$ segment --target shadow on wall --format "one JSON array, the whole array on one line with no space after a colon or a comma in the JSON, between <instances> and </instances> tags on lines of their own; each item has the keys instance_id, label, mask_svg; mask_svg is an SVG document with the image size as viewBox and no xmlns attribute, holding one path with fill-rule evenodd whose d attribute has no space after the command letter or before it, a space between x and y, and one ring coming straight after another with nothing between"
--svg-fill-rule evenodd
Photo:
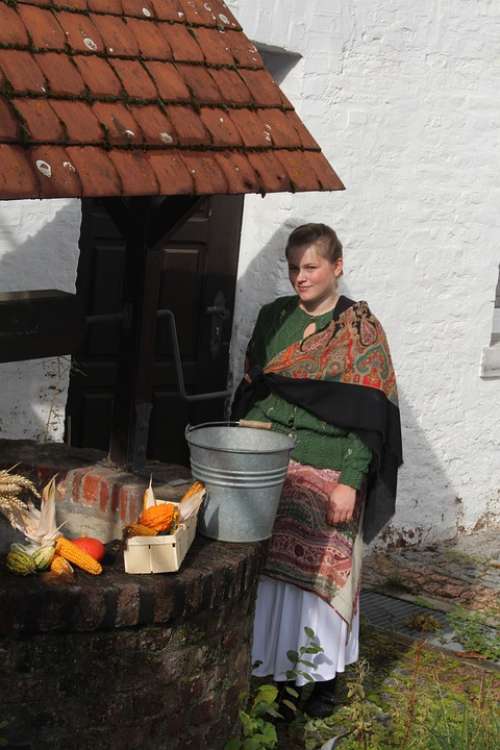
<instances>
[{"instance_id":1,"label":"shadow on wall","mask_svg":"<svg viewBox=\"0 0 500 750\"><path fill-rule=\"evenodd\" d=\"M59 208L53 205L47 208L48 220L43 224L43 204L38 201L24 201L6 207L0 214L0 292L42 289L57 289L74 293L78 258L78 237L80 225L80 201L66 202ZM70 364L70 357L52 357L41 359L0 363L0 377L2 384L0 392L0 437L15 439L63 440L64 420ZM33 235L26 237L26 227L33 223Z\"/></svg>"},{"instance_id":2,"label":"shadow on wall","mask_svg":"<svg viewBox=\"0 0 500 750\"><path fill-rule=\"evenodd\" d=\"M400 386L399 393L405 464L400 470L399 481L398 511L393 523L385 528L375 544L385 546L419 545L455 537L461 526L463 513L461 500L454 491L452 481L419 424L418 418ZM307 222L301 218L281 225L258 254L250 262L238 281L238 291L231 350L231 383L235 389L242 378L245 352L260 307L280 296L294 293L288 278L287 265L284 252L288 236L294 228ZM350 296L349 287L342 278L341 293Z\"/></svg>"}]
</instances>

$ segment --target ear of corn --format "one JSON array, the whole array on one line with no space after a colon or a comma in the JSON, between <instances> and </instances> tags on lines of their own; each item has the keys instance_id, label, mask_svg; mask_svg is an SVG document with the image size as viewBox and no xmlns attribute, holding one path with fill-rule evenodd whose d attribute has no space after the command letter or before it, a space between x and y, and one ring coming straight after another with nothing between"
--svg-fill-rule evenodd
<instances>
[{"instance_id":1,"label":"ear of corn","mask_svg":"<svg viewBox=\"0 0 500 750\"><path fill-rule=\"evenodd\" d=\"M156 536L158 532L154 529L139 523L135 523L131 524L124 529L124 535L126 538L134 536Z\"/></svg>"},{"instance_id":2,"label":"ear of corn","mask_svg":"<svg viewBox=\"0 0 500 750\"><path fill-rule=\"evenodd\" d=\"M71 542L71 541L63 537L58 537L56 544L56 553L60 555L70 562L87 572L93 575L99 575L102 571L102 566L90 555Z\"/></svg>"},{"instance_id":3,"label":"ear of corn","mask_svg":"<svg viewBox=\"0 0 500 750\"><path fill-rule=\"evenodd\" d=\"M143 510L138 520L139 524L154 529L157 533L169 530L177 520L179 512L177 506L171 503L161 503Z\"/></svg>"},{"instance_id":4,"label":"ear of corn","mask_svg":"<svg viewBox=\"0 0 500 750\"><path fill-rule=\"evenodd\" d=\"M50 571L58 575L67 574L73 574L73 569L70 563L64 558L61 555L57 554L53 557L50 567Z\"/></svg>"}]
</instances>

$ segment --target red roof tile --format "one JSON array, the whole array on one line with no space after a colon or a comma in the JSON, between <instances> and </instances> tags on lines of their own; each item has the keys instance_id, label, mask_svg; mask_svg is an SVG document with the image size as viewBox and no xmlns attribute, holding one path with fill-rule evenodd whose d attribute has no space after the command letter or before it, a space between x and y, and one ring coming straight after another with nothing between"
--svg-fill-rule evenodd
<instances>
[{"instance_id":1,"label":"red roof tile","mask_svg":"<svg viewBox=\"0 0 500 750\"><path fill-rule=\"evenodd\" d=\"M243 33L223 0L19 0L15 3L0 2L0 98L0 146L3 156L0 198L32 196L173 194L177 192L211 193L260 192L291 190L342 189L342 184L286 98L265 69L258 51ZM5 170L18 170L6 181Z\"/></svg>"},{"instance_id":2,"label":"red roof tile","mask_svg":"<svg viewBox=\"0 0 500 750\"><path fill-rule=\"evenodd\" d=\"M155 175L158 182L160 194L167 195L186 194L190 194L194 192L194 181L178 151L171 150L169 151L151 151L146 153L146 157Z\"/></svg>"},{"instance_id":3,"label":"red roof tile","mask_svg":"<svg viewBox=\"0 0 500 750\"><path fill-rule=\"evenodd\" d=\"M157 99L158 95L157 87L141 62L136 60L125 60L115 59L111 61L111 65L121 82L123 88L127 95L132 98Z\"/></svg>"},{"instance_id":4,"label":"red roof tile","mask_svg":"<svg viewBox=\"0 0 500 750\"><path fill-rule=\"evenodd\" d=\"M40 197L46 198L59 197L73 197L82 195L82 186L75 167L64 149L56 146L41 146L33 148L30 152L30 157L35 168L35 173L37 174L40 191Z\"/></svg>"},{"instance_id":5,"label":"red roof tile","mask_svg":"<svg viewBox=\"0 0 500 750\"><path fill-rule=\"evenodd\" d=\"M25 135L30 141L37 142L47 142L58 143L65 139L65 134L64 127L48 101L44 99L32 99L28 98L24 99L20 98L11 100L12 105L17 112L23 123L23 128Z\"/></svg>"},{"instance_id":6,"label":"red roof tile","mask_svg":"<svg viewBox=\"0 0 500 750\"><path fill-rule=\"evenodd\" d=\"M72 59L76 66L90 93L97 98L104 96L118 97L123 89L121 82L108 62L100 57L88 55L73 55ZM113 61L114 64L121 63L132 64L127 61ZM134 63L138 66L142 68L139 63ZM153 91L153 95L155 95L154 87L152 87ZM139 88L138 91L143 91L143 88Z\"/></svg>"},{"instance_id":7,"label":"red roof tile","mask_svg":"<svg viewBox=\"0 0 500 750\"><path fill-rule=\"evenodd\" d=\"M59 24L56 15L50 11L35 6L19 4L17 12L23 21L31 36L34 46L40 49L64 49L65 37L63 30Z\"/></svg>"},{"instance_id":8,"label":"red roof tile","mask_svg":"<svg viewBox=\"0 0 500 750\"><path fill-rule=\"evenodd\" d=\"M122 183L122 187L124 195L153 195L159 193L159 187L153 170L144 153L139 150L122 150L112 149L109 153L109 157L116 169Z\"/></svg>"},{"instance_id":9,"label":"red roof tile","mask_svg":"<svg viewBox=\"0 0 500 750\"><path fill-rule=\"evenodd\" d=\"M0 99L0 141L17 141L20 139L19 126L19 121L8 102Z\"/></svg>"},{"instance_id":10,"label":"red roof tile","mask_svg":"<svg viewBox=\"0 0 500 750\"><path fill-rule=\"evenodd\" d=\"M194 192L197 194L223 194L228 192L228 183L213 154L206 152L193 151L195 152L181 151L181 157L194 181Z\"/></svg>"},{"instance_id":11,"label":"red roof tile","mask_svg":"<svg viewBox=\"0 0 500 750\"><path fill-rule=\"evenodd\" d=\"M92 105L92 110L97 119L105 130L107 135L107 141L113 145L122 145L139 144L143 142L142 133L138 124L130 112L122 104L116 103L97 102Z\"/></svg>"},{"instance_id":12,"label":"red roof tile","mask_svg":"<svg viewBox=\"0 0 500 750\"><path fill-rule=\"evenodd\" d=\"M132 115L141 128L145 142L148 144L160 146L169 146L177 142L176 134L172 124L166 115L164 111L157 106L151 105L138 106L130 105L129 109Z\"/></svg>"},{"instance_id":13,"label":"red roof tile","mask_svg":"<svg viewBox=\"0 0 500 750\"><path fill-rule=\"evenodd\" d=\"M100 142L104 143L103 131L89 104L84 102L77 101L51 100L51 105L65 127L67 132L67 141L70 143L93 143Z\"/></svg>"},{"instance_id":14,"label":"red roof tile","mask_svg":"<svg viewBox=\"0 0 500 750\"><path fill-rule=\"evenodd\" d=\"M202 145L210 141L210 136L201 119L197 113L189 107L185 106L166 106L166 113L173 126L178 143L185 146Z\"/></svg>"},{"instance_id":15,"label":"red roof tile","mask_svg":"<svg viewBox=\"0 0 500 750\"><path fill-rule=\"evenodd\" d=\"M171 60L173 56L172 50L165 34L161 32L159 25L149 21L132 18L127 20L127 26L136 38L139 48L141 54L147 57L151 57L160 58L166 60Z\"/></svg>"},{"instance_id":16,"label":"red roof tile","mask_svg":"<svg viewBox=\"0 0 500 750\"><path fill-rule=\"evenodd\" d=\"M220 147L239 147L243 145L242 139L237 129L231 120L228 113L225 110L213 107L214 108L202 108L200 112L200 117L210 134L214 145Z\"/></svg>"},{"instance_id":17,"label":"red roof tile","mask_svg":"<svg viewBox=\"0 0 500 750\"><path fill-rule=\"evenodd\" d=\"M94 14L90 14L90 18L100 33L103 40L107 54L111 56L118 56L122 55L139 56L139 46L137 40L126 22L117 16Z\"/></svg>"},{"instance_id":18,"label":"red roof tile","mask_svg":"<svg viewBox=\"0 0 500 750\"><path fill-rule=\"evenodd\" d=\"M82 185L82 192L84 196L93 197L120 195L124 194L124 188L113 164L103 149L92 147L67 147L66 149L71 163L75 166Z\"/></svg>"},{"instance_id":19,"label":"red roof tile","mask_svg":"<svg viewBox=\"0 0 500 750\"><path fill-rule=\"evenodd\" d=\"M46 78L51 95L66 96L79 96L85 94L85 84L83 79L74 63L75 57L70 57L58 52L49 52L47 53L34 55L36 63Z\"/></svg>"},{"instance_id":20,"label":"red roof tile","mask_svg":"<svg viewBox=\"0 0 500 750\"><path fill-rule=\"evenodd\" d=\"M226 34L221 32L217 29L209 29L201 27L192 29L195 38L199 46L203 51L206 62L213 65L226 65L233 66L235 61L228 46L225 41Z\"/></svg>"},{"instance_id":21,"label":"red roof tile","mask_svg":"<svg viewBox=\"0 0 500 750\"><path fill-rule=\"evenodd\" d=\"M38 197L39 193L38 184L33 169L29 163L25 150L17 146L0 144L0 161L2 168L0 171L0 196L4 196L13 199L29 198Z\"/></svg>"},{"instance_id":22,"label":"red roof tile","mask_svg":"<svg viewBox=\"0 0 500 750\"><path fill-rule=\"evenodd\" d=\"M150 61L152 62L145 62L144 66L156 85L160 97L166 101L183 101L190 102L191 98L190 93L183 79L174 65L169 63L165 63Z\"/></svg>"},{"instance_id":23,"label":"red roof tile","mask_svg":"<svg viewBox=\"0 0 500 750\"><path fill-rule=\"evenodd\" d=\"M13 45L28 46L29 41L26 29L21 19L15 10L2 3L0 6L0 45Z\"/></svg>"},{"instance_id":24,"label":"red roof tile","mask_svg":"<svg viewBox=\"0 0 500 750\"><path fill-rule=\"evenodd\" d=\"M204 56L203 52L188 28L178 24L172 25L163 23L159 26L159 30L165 38L172 51L173 57L175 61L184 62L204 62Z\"/></svg>"},{"instance_id":25,"label":"red roof tile","mask_svg":"<svg viewBox=\"0 0 500 750\"><path fill-rule=\"evenodd\" d=\"M58 21L65 33L66 41L73 50L87 53L104 52L104 42L98 30L87 15L62 11L58 13Z\"/></svg>"},{"instance_id":26,"label":"red roof tile","mask_svg":"<svg viewBox=\"0 0 500 750\"><path fill-rule=\"evenodd\" d=\"M5 84L5 81L15 93L46 93L46 81L40 69L37 65L33 57L29 52L12 50L0 50L0 82Z\"/></svg>"},{"instance_id":27,"label":"red roof tile","mask_svg":"<svg viewBox=\"0 0 500 750\"><path fill-rule=\"evenodd\" d=\"M178 65L177 69L183 78L194 98L198 102L220 104L222 99L221 93L208 71L205 67L192 65Z\"/></svg>"}]
</instances>

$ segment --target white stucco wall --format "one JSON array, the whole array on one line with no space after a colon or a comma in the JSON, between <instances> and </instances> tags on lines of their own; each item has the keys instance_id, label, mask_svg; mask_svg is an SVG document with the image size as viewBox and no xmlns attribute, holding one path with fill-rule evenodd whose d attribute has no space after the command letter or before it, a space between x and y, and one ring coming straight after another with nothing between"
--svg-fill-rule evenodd
<instances>
[{"instance_id":1,"label":"white stucco wall","mask_svg":"<svg viewBox=\"0 0 500 750\"><path fill-rule=\"evenodd\" d=\"M56 289L74 293L78 256L78 239L80 228L80 202L75 200L47 200L43 201L0 201L0 292L41 289ZM66 404L70 362L68 356L0 364L0 437L19 439L63 440L64 432L64 413Z\"/></svg>"},{"instance_id":2,"label":"white stucco wall","mask_svg":"<svg viewBox=\"0 0 500 750\"><path fill-rule=\"evenodd\" d=\"M497 510L500 491L500 379L484 381L478 376L482 348L489 345L500 254L500 206L498 81L500 72L500 4L495 0L271 0L233 0L228 3L253 41L299 52L303 57L282 84L347 187L344 193L246 198L232 361L235 380L240 376L243 350L259 306L288 290L282 244L291 227L306 221L323 220L335 226L345 246L345 293L367 300L387 329L399 378L406 464L400 474L399 508L394 524L396 538L416 528L415 540L446 538L489 518Z\"/></svg>"}]
</instances>

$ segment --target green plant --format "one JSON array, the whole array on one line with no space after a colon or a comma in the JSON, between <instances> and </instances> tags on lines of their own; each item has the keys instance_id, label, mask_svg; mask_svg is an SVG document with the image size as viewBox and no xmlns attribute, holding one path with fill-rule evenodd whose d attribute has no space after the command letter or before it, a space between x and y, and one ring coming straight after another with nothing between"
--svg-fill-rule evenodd
<instances>
[{"instance_id":1,"label":"green plant","mask_svg":"<svg viewBox=\"0 0 500 750\"><path fill-rule=\"evenodd\" d=\"M276 748L278 741L275 726L265 717L280 718L277 701L278 691L274 685L263 685L258 688L254 697L250 702L246 710L240 710L239 715L243 738L232 738L225 746L225 750L264 750Z\"/></svg>"},{"instance_id":2,"label":"green plant","mask_svg":"<svg viewBox=\"0 0 500 750\"><path fill-rule=\"evenodd\" d=\"M467 651L472 651L481 655L492 661L496 661L500 660L500 640L495 630L487 627L485 623L486 615L476 611L467 610L461 607L457 607L448 614L448 620L454 631L458 639Z\"/></svg>"}]
</instances>

